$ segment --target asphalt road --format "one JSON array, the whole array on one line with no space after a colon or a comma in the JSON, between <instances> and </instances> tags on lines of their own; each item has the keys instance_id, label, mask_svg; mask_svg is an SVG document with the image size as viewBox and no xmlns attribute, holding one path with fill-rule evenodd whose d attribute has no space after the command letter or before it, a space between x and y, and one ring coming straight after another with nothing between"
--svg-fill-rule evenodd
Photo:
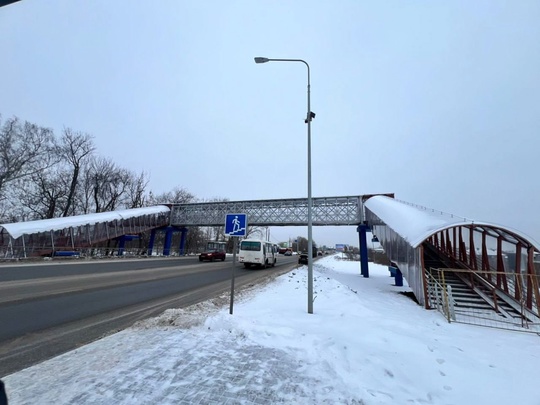
<instances>
[{"instance_id":1,"label":"asphalt road","mask_svg":"<svg viewBox=\"0 0 540 405\"><path fill-rule=\"evenodd\" d=\"M199 262L197 257L129 260L101 260L52 262L35 264L0 265L0 377L7 375L130 326L136 321L158 315L168 308L182 308L215 297L224 292L230 291L233 259L229 258L224 262ZM296 257L279 256L277 267L258 270L246 270L238 263L235 267L235 290L258 283L285 272L296 266Z\"/></svg>"}]
</instances>

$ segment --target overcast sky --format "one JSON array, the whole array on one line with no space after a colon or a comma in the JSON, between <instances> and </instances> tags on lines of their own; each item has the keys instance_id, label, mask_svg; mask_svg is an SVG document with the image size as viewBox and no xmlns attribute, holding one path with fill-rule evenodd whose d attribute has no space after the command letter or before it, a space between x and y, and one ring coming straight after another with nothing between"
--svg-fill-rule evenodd
<instances>
[{"instance_id":1,"label":"overcast sky","mask_svg":"<svg viewBox=\"0 0 540 405\"><path fill-rule=\"evenodd\" d=\"M536 1L322 1L112 1L24 0L0 9L0 113L5 118L14 115L60 132L64 126L94 135L98 154L115 159L121 167L150 174L150 189L157 194L181 186L201 199L220 198L243 200L307 197L306 67L299 63L254 64L253 56L304 59L311 65L311 109L317 114L312 126L312 188L314 197L338 196L393 192L399 199L475 219L490 221L518 229L540 241L540 196L537 164L540 148L540 3ZM355 227L333 228L314 228L314 240L320 244L358 243ZM273 240L307 234L304 228L272 228Z\"/></svg>"}]
</instances>

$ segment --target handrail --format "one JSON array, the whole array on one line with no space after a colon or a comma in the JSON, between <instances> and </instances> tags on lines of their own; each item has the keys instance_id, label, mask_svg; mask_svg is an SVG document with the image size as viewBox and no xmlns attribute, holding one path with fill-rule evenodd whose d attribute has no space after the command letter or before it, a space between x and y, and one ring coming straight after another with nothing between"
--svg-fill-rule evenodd
<instances>
[{"instance_id":1,"label":"handrail","mask_svg":"<svg viewBox=\"0 0 540 405\"><path fill-rule=\"evenodd\" d=\"M525 331L537 333L540 331L540 317L525 306L525 295L520 291L521 300L517 301L486 280L476 271L465 269L443 268L431 268L425 272L428 295L428 302L439 310L446 317L449 322L453 321L492 327ZM463 300L454 301L452 287L455 283L450 284L445 274L453 274L452 278L456 278L456 285L467 289L488 306L482 307L471 297L464 296ZM537 285L537 276L518 274L516 288L521 290L521 284L526 277L532 277L531 284ZM482 274L487 273L500 276L501 272L495 272L483 271ZM514 273L505 273L506 276L516 276ZM487 312L491 307L492 315Z\"/></svg>"},{"instance_id":2,"label":"handrail","mask_svg":"<svg viewBox=\"0 0 540 405\"><path fill-rule=\"evenodd\" d=\"M534 275L523 274L522 272L500 272L492 269L491 263L487 263L490 270L483 270L484 263L482 259L481 255L476 255L476 265L477 269L472 269L469 263L464 263L458 260L460 264L466 267L466 269L453 269L455 270L470 273L472 272L474 277L486 288L503 300L519 312L522 306L525 312L535 318L540 318L540 310L535 299L531 302L532 308L527 308L523 301L518 306L515 297L517 288L521 301L523 300L525 288L516 280L525 277L529 277ZM494 276L494 278L503 274L506 279L506 286L508 291L504 291L490 280L484 277L489 274ZM460 250L458 246L456 252L458 257L460 257ZM540 291L535 293L540 295Z\"/></svg>"},{"instance_id":3,"label":"handrail","mask_svg":"<svg viewBox=\"0 0 540 405\"><path fill-rule=\"evenodd\" d=\"M455 300L453 299L450 286L446 286L443 273L443 281L441 284L433 275L430 271L425 272L427 278L428 296L427 298L431 304L434 295L436 297L435 304L438 311L443 313L447 319L449 323L453 320L455 320L455 311L454 313ZM432 294L434 289L434 294Z\"/></svg>"}]
</instances>

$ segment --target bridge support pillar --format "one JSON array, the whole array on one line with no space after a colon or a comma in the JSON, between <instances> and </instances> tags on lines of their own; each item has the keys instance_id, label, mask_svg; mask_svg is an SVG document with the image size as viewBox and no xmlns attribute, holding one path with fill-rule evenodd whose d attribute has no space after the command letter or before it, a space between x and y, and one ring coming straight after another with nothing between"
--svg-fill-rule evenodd
<instances>
[{"instance_id":1,"label":"bridge support pillar","mask_svg":"<svg viewBox=\"0 0 540 405\"><path fill-rule=\"evenodd\" d=\"M360 256L360 263L361 273L365 278L369 278L368 258L367 243L367 239L366 234L369 228L366 224L361 224L356 228L359 234Z\"/></svg>"},{"instance_id":2,"label":"bridge support pillar","mask_svg":"<svg viewBox=\"0 0 540 405\"><path fill-rule=\"evenodd\" d=\"M148 255L151 256L152 256L153 249L155 240L156 233L156 229L152 229L151 232L148 247Z\"/></svg>"},{"instance_id":3,"label":"bridge support pillar","mask_svg":"<svg viewBox=\"0 0 540 405\"><path fill-rule=\"evenodd\" d=\"M165 229L165 236L163 254L164 256L168 256L170 255L172 240L173 233L173 229L172 227L168 227L166 228Z\"/></svg>"},{"instance_id":4,"label":"bridge support pillar","mask_svg":"<svg viewBox=\"0 0 540 405\"><path fill-rule=\"evenodd\" d=\"M118 250L117 254L118 256L122 256L124 252L126 239L125 236L123 236L119 238L118 243Z\"/></svg>"},{"instance_id":5,"label":"bridge support pillar","mask_svg":"<svg viewBox=\"0 0 540 405\"><path fill-rule=\"evenodd\" d=\"M180 229L181 235L179 250L179 255L182 256L186 254L185 249L186 237L188 230L186 227Z\"/></svg>"},{"instance_id":6,"label":"bridge support pillar","mask_svg":"<svg viewBox=\"0 0 540 405\"><path fill-rule=\"evenodd\" d=\"M403 286L403 276L399 268L396 268L396 274L394 278L395 280L395 286Z\"/></svg>"},{"instance_id":7,"label":"bridge support pillar","mask_svg":"<svg viewBox=\"0 0 540 405\"><path fill-rule=\"evenodd\" d=\"M118 251L117 255L120 256L124 255L126 241L132 241L138 239L139 239L139 235L122 235L122 236L118 238Z\"/></svg>"}]
</instances>

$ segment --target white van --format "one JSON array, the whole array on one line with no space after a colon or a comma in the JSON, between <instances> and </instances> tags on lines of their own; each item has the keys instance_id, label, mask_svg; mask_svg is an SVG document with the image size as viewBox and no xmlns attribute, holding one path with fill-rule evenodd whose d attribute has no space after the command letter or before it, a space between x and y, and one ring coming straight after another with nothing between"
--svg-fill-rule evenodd
<instances>
[{"instance_id":1,"label":"white van","mask_svg":"<svg viewBox=\"0 0 540 405\"><path fill-rule=\"evenodd\" d=\"M270 243L272 242L255 239L246 239L240 242L239 255L239 262L244 264L244 268L249 268L254 265L265 268L269 266L274 267L277 261L278 249L277 245Z\"/></svg>"}]
</instances>

